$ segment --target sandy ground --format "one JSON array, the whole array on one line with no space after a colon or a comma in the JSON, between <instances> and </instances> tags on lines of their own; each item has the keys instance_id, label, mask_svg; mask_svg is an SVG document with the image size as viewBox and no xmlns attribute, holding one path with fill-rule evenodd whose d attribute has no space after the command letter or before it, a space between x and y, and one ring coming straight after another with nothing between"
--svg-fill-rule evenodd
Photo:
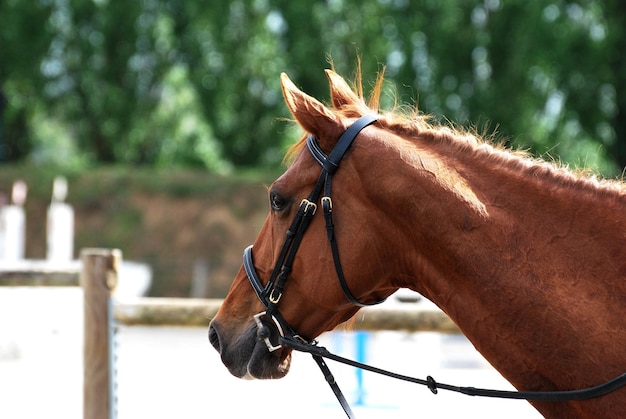
<instances>
[{"instance_id":1,"label":"sandy ground","mask_svg":"<svg viewBox=\"0 0 626 419\"><path fill-rule=\"evenodd\" d=\"M312 359L306 354L295 354L290 374L280 381L244 381L232 377L222 365L218 355L208 343L207 332L205 328L175 328L121 327L117 335L117 417L121 419L148 418L229 418L266 417L341 418L345 416ZM0 419L37 418L82 418L82 314L80 289L0 288ZM358 358L357 348L365 349L364 359L376 366L423 378L431 374L437 381L450 384L502 389L513 389L474 349L464 337L427 333L409 334L394 332L359 334L352 332L336 332L322 336L321 344L342 356ZM459 418L541 418L527 402L478 398L442 391L434 395L424 387L398 381L366 372L360 375L355 369L327 361L358 418Z\"/></svg>"}]
</instances>

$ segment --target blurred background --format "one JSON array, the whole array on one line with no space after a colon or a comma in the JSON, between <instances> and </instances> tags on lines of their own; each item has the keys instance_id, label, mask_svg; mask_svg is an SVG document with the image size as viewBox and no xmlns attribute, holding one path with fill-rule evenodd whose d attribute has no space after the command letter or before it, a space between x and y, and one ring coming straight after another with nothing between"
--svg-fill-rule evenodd
<instances>
[{"instance_id":1,"label":"blurred background","mask_svg":"<svg viewBox=\"0 0 626 419\"><path fill-rule=\"evenodd\" d=\"M366 93L383 65L387 75L383 105L389 107L396 102L418 106L422 112L492 135L510 146L530 150L536 155L578 167L588 167L610 177L620 176L626 160L626 4L620 0L557 1L495 0L434 1L428 0L338 0L299 2L279 0L148 0L128 2L105 0L3 0L0 4L0 189L7 203L16 179L28 184L28 197L23 204L26 216L25 258L38 259L46 257L46 211L50 204L53 179L62 174L68 183L66 202L74 208L74 257L83 247L110 247L122 249L125 259L143 262L152 268L151 296L223 297L241 261L241 251L255 237L267 211L265 187L281 172L284 149L298 137L282 100L279 83L279 73L284 71L307 93L327 102L329 89L323 71L331 57L338 72L351 79L360 55Z\"/></svg>"}]
</instances>

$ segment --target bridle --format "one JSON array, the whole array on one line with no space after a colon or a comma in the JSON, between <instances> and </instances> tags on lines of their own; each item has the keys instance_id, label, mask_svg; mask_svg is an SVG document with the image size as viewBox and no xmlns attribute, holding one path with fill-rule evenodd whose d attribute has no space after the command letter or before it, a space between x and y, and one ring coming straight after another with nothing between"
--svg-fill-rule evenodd
<instances>
[{"instance_id":1,"label":"bridle","mask_svg":"<svg viewBox=\"0 0 626 419\"><path fill-rule=\"evenodd\" d=\"M309 134L306 139L307 148L313 157L321 166L321 173L313 189L306 199L302 200L291 224L286 233L286 237L274 267L266 285L264 286L254 266L251 244L244 250L243 263L247 277L260 302L264 305L266 310L255 315L254 320L258 329L257 334L258 339L264 342L270 353L284 347L311 354L316 362L348 417L353 418L353 413L324 360L325 358L390 377L426 386L436 395L439 388L473 396L542 401L556 401L583 400L602 396L626 385L626 373L599 385L579 390L553 391L505 391L456 386L436 382L430 375L424 380L387 371L338 356L319 346L315 340L310 340L298 334L285 320L278 310L278 305L283 295L283 290L292 270L293 262L304 235L320 203L323 210L328 240L330 244L336 274L346 299L351 303L360 307L379 304L385 300L370 303L362 302L352 294L344 276L334 232L331 192L332 188L332 178L346 152L359 133L366 127L376 122L378 117L371 115L365 115L355 121L340 137L329 155L323 152L314 136Z\"/></svg>"},{"instance_id":2,"label":"bridle","mask_svg":"<svg viewBox=\"0 0 626 419\"><path fill-rule=\"evenodd\" d=\"M313 189L306 199L302 200L291 224L286 233L286 237L273 270L266 285L263 285L254 267L252 252L252 245L244 250L244 267L248 278L258 298L267 310L254 316L260 330L267 325L273 326L274 330L270 329L270 335L263 338L269 350L274 351L282 347L277 338L287 336L296 337L303 342L307 341L295 332L280 314L277 307L282 297L284 287L292 270L293 262L305 232L317 210L318 202L321 203L326 223L327 236L330 243L336 273L343 292L349 302L360 307L382 303L384 300L371 303L362 302L352 294L345 278L340 259L337 242L335 238L332 214L332 178L342 158L356 137L363 129L377 120L375 116L367 115L360 118L341 135L331 153L327 156L320 148L316 138L312 135L308 135L306 142L309 151L322 168L321 173Z\"/></svg>"}]
</instances>

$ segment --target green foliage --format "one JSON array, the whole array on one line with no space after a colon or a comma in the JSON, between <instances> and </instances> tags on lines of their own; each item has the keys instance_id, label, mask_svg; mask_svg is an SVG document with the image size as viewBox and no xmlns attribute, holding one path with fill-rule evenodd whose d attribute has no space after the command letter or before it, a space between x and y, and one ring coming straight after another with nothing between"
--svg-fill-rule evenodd
<instances>
[{"instance_id":1,"label":"green foliage","mask_svg":"<svg viewBox=\"0 0 626 419\"><path fill-rule=\"evenodd\" d=\"M307 92L323 100L329 90L322 72L330 54L339 73L351 75L359 54L367 83L372 82L381 66L386 66L389 82L396 86L384 100L418 104L423 112L483 130L495 129L514 146L557 157L573 165L590 165L610 175L626 165L626 95L617 94L626 90L626 4L618 0L604 1L592 0L536 2L521 0L408 1L404 0L337 0L302 2L279 0L215 0L209 4L195 0L147 0L127 3L108 0L40 0L34 3L6 0L0 4L0 92L6 100L0 130L1 160L10 161L31 160L79 168L95 163L118 163L164 167L175 165L196 166L227 173L231 167L278 166L285 145L294 140L292 129L277 119L288 116L280 95L279 73L285 71Z\"/></svg>"}]
</instances>

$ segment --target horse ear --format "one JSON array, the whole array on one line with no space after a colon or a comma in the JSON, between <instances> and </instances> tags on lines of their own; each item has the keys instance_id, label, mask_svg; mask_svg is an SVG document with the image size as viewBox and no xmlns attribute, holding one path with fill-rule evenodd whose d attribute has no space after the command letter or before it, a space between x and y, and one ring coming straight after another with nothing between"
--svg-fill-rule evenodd
<instances>
[{"instance_id":1,"label":"horse ear","mask_svg":"<svg viewBox=\"0 0 626 419\"><path fill-rule=\"evenodd\" d=\"M344 129L343 124L340 118L313 97L307 95L297 88L285 73L281 73L281 82L284 99L290 111L301 126L308 132L316 136L322 147L326 150L331 149L334 144L324 144L325 141L336 141Z\"/></svg>"},{"instance_id":2,"label":"horse ear","mask_svg":"<svg viewBox=\"0 0 626 419\"><path fill-rule=\"evenodd\" d=\"M353 105L362 101L357 94L356 95L350 87L342 77L330 69L326 69L325 72L330 84L330 92L332 101L335 108L340 109L347 105Z\"/></svg>"}]
</instances>

